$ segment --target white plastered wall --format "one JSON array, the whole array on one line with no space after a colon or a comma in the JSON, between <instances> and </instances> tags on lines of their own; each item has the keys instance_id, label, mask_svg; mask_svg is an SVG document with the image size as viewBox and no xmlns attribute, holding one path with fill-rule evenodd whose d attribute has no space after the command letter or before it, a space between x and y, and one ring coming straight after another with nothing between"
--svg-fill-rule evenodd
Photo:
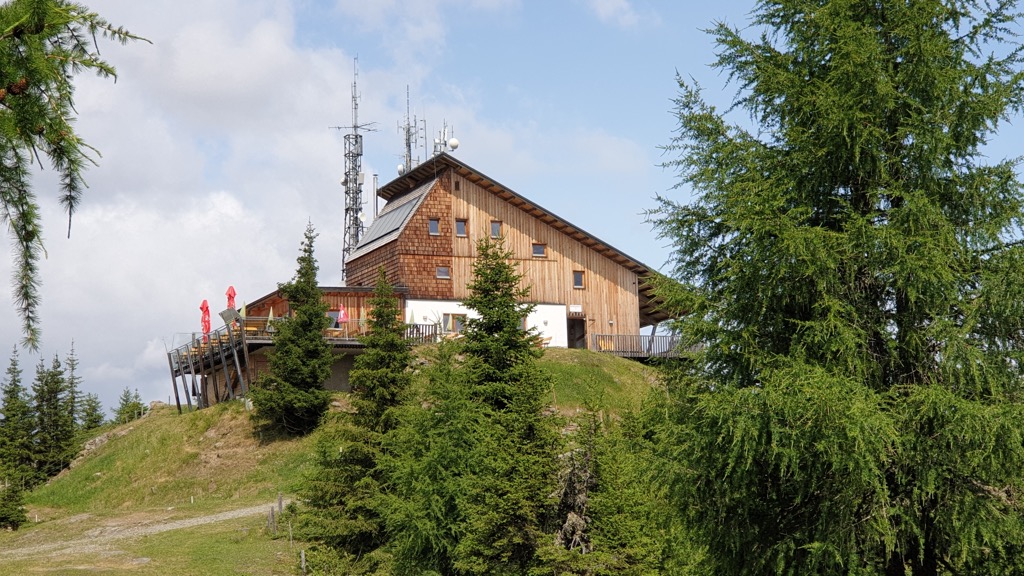
<instances>
[{"instance_id":1,"label":"white plastered wall","mask_svg":"<svg viewBox=\"0 0 1024 576\"><path fill-rule=\"evenodd\" d=\"M558 304L538 304L526 319L526 328L535 328L541 338L549 338L548 347L567 347L567 334L566 309L564 305ZM441 324L445 314L465 314L468 318L478 317L475 311L469 309L460 302L456 301L436 300L417 300L411 299L405 301L405 319L407 323L422 324Z\"/></svg>"}]
</instances>

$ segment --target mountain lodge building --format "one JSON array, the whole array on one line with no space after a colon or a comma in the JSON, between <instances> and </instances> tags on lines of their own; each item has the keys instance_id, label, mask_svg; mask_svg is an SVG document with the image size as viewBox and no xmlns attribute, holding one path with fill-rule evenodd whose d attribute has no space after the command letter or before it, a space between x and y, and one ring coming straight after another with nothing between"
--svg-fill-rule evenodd
<instances>
[{"instance_id":1,"label":"mountain lodge building","mask_svg":"<svg viewBox=\"0 0 1024 576\"><path fill-rule=\"evenodd\" d=\"M638 358L673 355L675 342L667 336L641 335L640 329L670 319L658 306L651 281L656 273L643 264L443 151L381 187L376 193L386 203L345 263L347 287L321 287L333 321L325 335L340 355L326 388L345 390L353 356L362 348L357 338L365 331L368 301L381 266L399 298L410 337L421 342L457 335L473 312L464 306L478 239L503 237L530 292L529 300L536 307L524 320L524 328L536 329L541 346L584 348ZM245 318L229 308L220 314L226 323L205 342L198 338L167 353L176 395L179 378L188 395L190 376L192 394L203 405L246 393L247 386L266 365L266 354L272 347L272 318L288 314L287 303L276 290L248 305Z\"/></svg>"}]
</instances>

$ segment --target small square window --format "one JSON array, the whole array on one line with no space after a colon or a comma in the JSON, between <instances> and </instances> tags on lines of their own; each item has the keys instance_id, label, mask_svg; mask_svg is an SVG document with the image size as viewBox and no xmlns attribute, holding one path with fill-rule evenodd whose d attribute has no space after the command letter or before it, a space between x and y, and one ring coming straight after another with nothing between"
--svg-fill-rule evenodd
<instances>
[{"instance_id":1,"label":"small square window","mask_svg":"<svg viewBox=\"0 0 1024 576\"><path fill-rule=\"evenodd\" d=\"M502 233L502 221L490 221L490 237L495 239L500 237Z\"/></svg>"},{"instance_id":2,"label":"small square window","mask_svg":"<svg viewBox=\"0 0 1024 576\"><path fill-rule=\"evenodd\" d=\"M442 320L443 326L443 331L447 333L456 333L454 334L462 333L465 329L466 319L467 321L467 315L463 314L443 314Z\"/></svg>"},{"instance_id":3,"label":"small square window","mask_svg":"<svg viewBox=\"0 0 1024 576\"><path fill-rule=\"evenodd\" d=\"M440 235L440 219L429 219L428 224L428 230L430 235Z\"/></svg>"},{"instance_id":4,"label":"small square window","mask_svg":"<svg viewBox=\"0 0 1024 576\"><path fill-rule=\"evenodd\" d=\"M450 268L446 266L440 266L436 268L436 277L440 279L450 279Z\"/></svg>"},{"instance_id":5,"label":"small square window","mask_svg":"<svg viewBox=\"0 0 1024 576\"><path fill-rule=\"evenodd\" d=\"M467 237L467 220L463 219L457 219L455 222L455 230L456 236L461 237Z\"/></svg>"},{"instance_id":6,"label":"small square window","mask_svg":"<svg viewBox=\"0 0 1024 576\"><path fill-rule=\"evenodd\" d=\"M573 271L573 288L580 289L584 288L584 271Z\"/></svg>"},{"instance_id":7,"label":"small square window","mask_svg":"<svg viewBox=\"0 0 1024 576\"><path fill-rule=\"evenodd\" d=\"M532 246L532 256L536 258L544 258L547 256L546 249L546 244L534 243Z\"/></svg>"}]
</instances>

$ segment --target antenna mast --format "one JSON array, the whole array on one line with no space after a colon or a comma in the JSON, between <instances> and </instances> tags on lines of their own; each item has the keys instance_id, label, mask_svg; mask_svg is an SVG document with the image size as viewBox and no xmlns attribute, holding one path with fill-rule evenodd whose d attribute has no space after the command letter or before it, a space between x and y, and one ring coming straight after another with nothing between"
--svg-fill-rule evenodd
<instances>
[{"instance_id":1,"label":"antenna mast","mask_svg":"<svg viewBox=\"0 0 1024 576\"><path fill-rule=\"evenodd\" d=\"M398 173L401 175L415 168L414 163L419 164L419 158L414 159L412 155L413 148L417 146L420 132L419 123L416 117L411 115L409 89L407 84L407 111L404 125L399 125L399 131L403 134L404 140L404 156L403 163L398 166Z\"/></svg>"},{"instance_id":2,"label":"antenna mast","mask_svg":"<svg viewBox=\"0 0 1024 576\"><path fill-rule=\"evenodd\" d=\"M345 173L341 183L345 190L344 227L342 254L342 281L346 276L346 262L357 246L364 230L364 220L362 190L364 179L361 163L363 152L363 137L360 131L375 131L374 122L360 124L358 118L358 102L360 97L357 86L358 74L358 57L355 57L353 66L354 72L351 92L352 106L352 125L347 127L332 127L336 129L350 129L349 133L344 136Z\"/></svg>"}]
</instances>

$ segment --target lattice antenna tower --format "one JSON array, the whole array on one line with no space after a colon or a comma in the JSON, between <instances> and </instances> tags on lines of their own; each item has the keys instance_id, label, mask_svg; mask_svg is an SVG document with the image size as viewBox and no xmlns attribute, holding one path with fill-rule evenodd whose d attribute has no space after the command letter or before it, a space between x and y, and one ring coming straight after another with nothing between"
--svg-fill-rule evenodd
<instances>
[{"instance_id":1,"label":"lattice antenna tower","mask_svg":"<svg viewBox=\"0 0 1024 576\"><path fill-rule=\"evenodd\" d=\"M345 173L341 183L345 190L344 227L342 254L342 280L345 280L347 261L356 248L364 230L363 196L362 189L365 177L362 171L363 137L360 131L375 131L375 122L359 124L358 113L360 95L357 88L358 75L358 58L355 58L353 80L351 92L352 106L352 122L350 126L337 126L332 128L351 131L344 136Z\"/></svg>"}]
</instances>

